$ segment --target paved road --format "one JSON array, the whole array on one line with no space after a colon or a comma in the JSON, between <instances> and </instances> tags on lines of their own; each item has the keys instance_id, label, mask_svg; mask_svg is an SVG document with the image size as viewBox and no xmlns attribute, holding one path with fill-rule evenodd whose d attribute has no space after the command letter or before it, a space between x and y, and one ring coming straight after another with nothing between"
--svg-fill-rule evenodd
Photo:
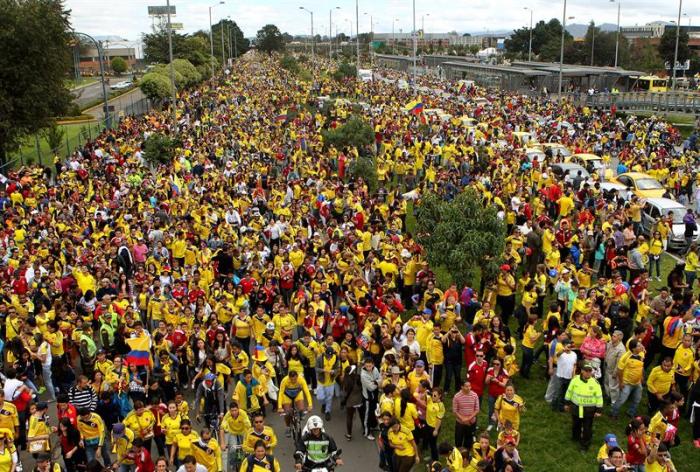
<instances>
[{"instance_id":1,"label":"paved road","mask_svg":"<svg viewBox=\"0 0 700 472\"><path fill-rule=\"evenodd\" d=\"M78 106L83 107L89 103L93 103L96 99L100 99L103 97L102 90L102 85L100 81L99 81L76 90L72 92L76 97L74 101ZM107 92L109 95L109 85L107 85Z\"/></svg>"},{"instance_id":2,"label":"paved road","mask_svg":"<svg viewBox=\"0 0 700 472\"><path fill-rule=\"evenodd\" d=\"M354 421L352 441L347 441L344 436L345 432L345 414L340 412L339 399L334 399L332 421L326 422L326 431L335 439L338 446L343 450L342 457L345 466L337 468L336 472L363 472L378 471L378 455L376 443L368 440L362 436L362 429L357 414ZM269 405L266 423L273 427L278 437L279 442L274 454L279 461L283 472L294 470L293 466L294 462L293 457L294 450L292 439L284 436L285 431L284 420L279 414L270 412ZM33 470L34 461L27 452L23 451L19 455L25 471ZM56 410L55 403L51 403L48 411L52 425L56 425ZM55 448L54 455L63 468L63 462L60 455L60 450ZM192 390L186 390L186 398L191 406L193 402L192 397ZM154 462L158 455L156 446L152 445L152 451ZM322 417L318 405L314 404L314 413ZM195 429L199 430L203 425L195 424ZM51 444L55 446L55 435Z\"/></svg>"},{"instance_id":3,"label":"paved road","mask_svg":"<svg viewBox=\"0 0 700 472\"><path fill-rule=\"evenodd\" d=\"M108 105L114 107L114 113L118 115L120 111L124 110L136 103L145 98L145 96L139 88L134 88L134 89L116 98L109 100ZM83 111L83 113L91 115L100 120L104 119L103 105L101 102L100 104Z\"/></svg>"}]
</instances>

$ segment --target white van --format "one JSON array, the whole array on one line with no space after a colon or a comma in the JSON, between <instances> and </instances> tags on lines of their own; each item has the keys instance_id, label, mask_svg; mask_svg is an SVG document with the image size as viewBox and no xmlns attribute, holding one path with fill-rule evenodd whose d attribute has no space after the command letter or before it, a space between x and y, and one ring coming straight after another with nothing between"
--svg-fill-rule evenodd
<instances>
[{"instance_id":1,"label":"white van","mask_svg":"<svg viewBox=\"0 0 700 472\"><path fill-rule=\"evenodd\" d=\"M358 72L358 76L361 81L366 82L371 82L373 79L373 73L371 69L359 69Z\"/></svg>"}]
</instances>

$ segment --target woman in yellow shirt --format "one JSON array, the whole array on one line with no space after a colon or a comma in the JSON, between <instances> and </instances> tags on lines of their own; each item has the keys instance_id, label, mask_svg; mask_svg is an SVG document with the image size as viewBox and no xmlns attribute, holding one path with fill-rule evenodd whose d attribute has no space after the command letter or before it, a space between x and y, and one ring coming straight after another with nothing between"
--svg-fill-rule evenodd
<instances>
[{"instance_id":1,"label":"woman in yellow shirt","mask_svg":"<svg viewBox=\"0 0 700 472\"><path fill-rule=\"evenodd\" d=\"M394 451L395 472L410 472L414 465L419 463L420 459L417 446L411 430L404 427L398 419L394 418L390 420L388 436L389 444Z\"/></svg>"},{"instance_id":2,"label":"woman in yellow shirt","mask_svg":"<svg viewBox=\"0 0 700 472\"><path fill-rule=\"evenodd\" d=\"M254 452L243 460L240 471L265 472L280 472L280 466L278 460L271 455L268 455L266 449L265 444L262 440L258 440L254 446Z\"/></svg>"},{"instance_id":3,"label":"woman in yellow shirt","mask_svg":"<svg viewBox=\"0 0 700 472\"><path fill-rule=\"evenodd\" d=\"M47 415L48 405L44 402L40 402L30 407L31 416L29 418L27 434L27 449L35 458L38 453L46 452L51 450L50 441L51 430L49 426L49 419Z\"/></svg>"},{"instance_id":4,"label":"woman in yellow shirt","mask_svg":"<svg viewBox=\"0 0 700 472\"><path fill-rule=\"evenodd\" d=\"M170 451L170 464L180 464L185 457L192 454L193 443L199 440L199 436L196 432L192 430L191 421L184 419L181 422L180 432L175 435ZM175 458L177 458L177 462L175 462Z\"/></svg>"},{"instance_id":5,"label":"woman in yellow shirt","mask_svg":"<svg viewBox=\"0 0 700 472\"><path fill-rule=\"evenodd\" d=\"M176 403L172 400L167 407L168 411L167 415L163 416L161 420L161 428L165 434L165 443L168 450L170 450L177 434L180 432L182 417L180 414Z\"/></svg>"},{"instance_id":6,"label":"woman in yellow shirt","mask_svg":"<svg viewBox=\"0 0 700 472\"><path fill-rule=\"evenodd\" d=\"M415 404L411 402L411 392L407 389L401 390L401 392L399 397L394 400L394 415L399 420L402 427L411 432L415 429L415 422L419 417L418 411Z\"/></svg>"},{"instance_id":7,"label":"woman in yellow shirt","mask_svg":"<svg viewBox=\"0 0 700 472\"><path fill-rule=\"evenodd\" d=\"M657 275L656 277L657 281L661 281L660 274L660 265L661 255L664 249L664 239L659 230L653 232L653 234L648 244L649 246L649 277L653 277L654 266L656 269Z\"/></svg>"},{"instance_id":8,"label":"woman in yellow shirt","mask_svg":"<svg viewBox=\"0 0 700 472\"><path fill-rule=\"evenodd\" d=\"M509 382L506 386L504 394L497 398L494 409L498 420L499 429L503 429L506 421L510 421L514 430L519 430L520 414L525 408L523 399L519 396L515 394L515 389L512 383Z\"/></svg>"},{"instance_id":9,"label":"woman in yellow shirt","mask_svg":"<svg viewBox=\"0 0 700 472\"><path fill-rule=\"evenodd\" d=\"M434 387L428 397L426 409L426 427L427 429L424 434L427 439L430 446L431 456L431 460L436 461L438 460L438 455L437 440L445 413L445 407L442 401L443 397L443 393L442 389L438 387Z\"/></svg>"}]
</instances>

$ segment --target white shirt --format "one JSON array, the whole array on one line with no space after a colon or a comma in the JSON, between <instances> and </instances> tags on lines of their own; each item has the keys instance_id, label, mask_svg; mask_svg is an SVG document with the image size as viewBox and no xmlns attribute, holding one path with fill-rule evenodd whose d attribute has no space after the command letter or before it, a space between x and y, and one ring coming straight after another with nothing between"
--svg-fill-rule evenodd
<instances>
[{"instance_id":1,"label":"white shirt","mask_svg":"<svg viewBox=\"0 0 700 472\"><path fill-rule=\"evenodd\" d=\"M196 464L196 467L195 472L208 472L207 468L204 466L200 464ZM186 472L186 469L184 464L177 469L177 472Z\"/></svg>"},{"instance_id":2,"label":"white shirt","mask_svg":"<svg viewBox=\"0 0 700 472\"><path fill-rule=\"evenodd\" d=\"M557 363L557 368L556 375L557 377L570 380L573 377L574 373L575 366L577 362L577 357L575 352L572 351L568 352L562 352L559 357Z\"/></svg>"},{"instance_id":3,"label":"white shirt","mask_svg":"<svg viewBox=\"0 0 700 472\"><path fill-rule=\"evenodd\" d=\"M20 380L14 379L6 379L4 387L4 395L6 401L12 401L15 397L15 393L20 387L24 385Z\"/></svg>"},{"instance_id":4,"label":"white shirt","mask_svg":"<svg viewBox=\"0 0 700 472\"><path fill-rule=\"evenodd\" d=\"M52 357L50 344L46 340L39 346L37 354L41 355L42 354L46 353L46 359L41 362L42 367L50 367L52 363Z\"/></svg>"}]
</instances>

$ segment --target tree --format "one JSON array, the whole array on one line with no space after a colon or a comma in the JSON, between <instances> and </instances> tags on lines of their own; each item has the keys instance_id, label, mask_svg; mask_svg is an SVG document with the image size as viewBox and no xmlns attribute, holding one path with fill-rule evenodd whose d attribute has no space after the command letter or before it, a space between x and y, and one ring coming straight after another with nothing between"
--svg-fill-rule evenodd
<instances>
[{"instance_id":1,"label":"tree","mask_svg":"<svg viewBox=\"0 0 700 472\"><path fill-rule=\"evenodd\" d=\"M350 164L348 168L348 173L354 181L361 177L365 183L367 183L370 192L375 192L379 186L377 173L376 162L372 157L367 157L361 156L354 159Z\"/></svg>"},{"instance_id":2,"label":"tree","mask_svg":"<svg viewBox=\"0 0 700 472\"><path fill-rule=\"evenodd\" d=\"M675 53L676 28L665 28L664 33L661 38L658 48L659 53L663 61L669 63L672 67ZM679 35L678 52L677 59L679 63L683 63L690 58L690 50L688 46L689 38L688 32L682 28Z\"/></svg>"},{"instance_id":3,"label":"tree","mask_svg":"<svg viewBox=\"0 0 700 472\"><path fill-rule=\"evenodd\" d=\"M296 75L299 71L299 66L298 62L292 55L286 54L280 61L281 67Z\"/></svg>"},{"instance_id":4,"label":"tree","mask_svg":"<svg viewBox=\"0 0 700 472\"><path fill-rule=\"evenodd\" d=\"M625 67L635 70L639 70L651 73L663 70L664 66L663 60L659 53L658 46L650 39L642 39L635 41L635 47L631 48L628 60L624 62Z\"/></svg>"},{"instance_id":5,"label":"tree","mask_svg":"<svg viewBox=\"0 0 700 472\"><path fill-rule=\"evenodd\" d=\"M434 267L443 267L450 275L453 281L461 287L481 272L482 280L493 280L498 273L500 257L505 247L506 228L504 223L497 215L496 206L484 206L481 198L474 189L470 189L458 195L451 201L446 201L436 194L428 193L422 197L416 208L416 239L425 248L430 265Z\"/></svg>"},{"instance_id":6,"label":"tree","mask_svg":"<svg viewBox=\"0 0 700 472\"><path fill-rule=\"evenodd\" d=\"M346 62L342 62L338 67L332 74L332 77L337 81L341 81L347 78L357 77L357 70L355 66L350 64Z\"/></svg>"},{"instance_id":7,"label":"tree","mask_svg":"<svg viewBox=\"0 0 700 472\"><path fill-rule=\"evenodd\" d=\"M540 21L533 27L532 34L532 50L534 56L538 56L548 44L548 51L552 49L552 45L557 41L559 46L561 42L562 25L558 19L554 18L548 22ZM508 54L514 57L526 58L528 54L530 41L530 27L524 27L514 31L510 38L506 39L504 44ZM570 41L574 39L567 31L565 34L565 41ZM550 57L552 52L549 52Z\"/></svg>"},{"instance_id":8,"label":"tree","mask_svg":"<svg viewBox=\"0 0 700 472\"><path fill-rule=\"evenodd\" d=\"M350 146L356 148L360 154L363 154L364 148L374 141L374 133L372 127L360 117L352 116L346 123L333 129L323 130L322 134L325 146L333 146L338 149Z\"/></svg>"},{"instance_id":9,"label":"tree","mask_svg":"<svg viewBox=\"0 0 700 472\"><path fill-rule=\"evenodd\" d=\"M256 48L259 50L270 54L274 51L282 51L285 46L281 32L275 25L267 24L257 32L256 41Z\"/></svg>"},{"instance_id":10,"label":"tree","mask_svg":"<svg viewBox=\"0 0 700 472\"><path fill-rule=\"evenodd\" d=\"M224 52L225 58L232 57L238 57L246 52L250 49L250 41L244 35L237 24L233 21L229 19L225 19L220 21L212 26L212 38L213 42L214 56L220 60L222 56L221 43L221 32L223 26ZM207 47L209 47L209 40L207 37Z\"/></svg>"},{"instance_id":11,"label":"tree","mask_svg":"<svg viewBox=\"0 0 700 472\"><path fill-rule=\"evenodd\" d=\"M173 66L176 72L182 76L182 82L184 86L191 86L196 84L202 80L202 76L193 64L189 61L185 59L175 59L173 62Z\"/></svg>"},{"instance_id":12,"label":"tree","mask_svg":"<svg viewBox=\"0 0 700 472\"><path fill-rule=\"evenodd\" d=\"M111 62L111 67L114 72L118 75L120 75L127 71L128 67L128 63L121 57L115 57Z\"/></svg>"},{"instance_id":13,"label":"tree","mask_svg":"<svg viewBox=\"0 0 700 472\"><path fill-rule=\"evenodd\" d=\"M56 122L52 121L49 126L42 132L52 153L58 153L58 150L62 144L65 133L64 129L58 126Z\"/></svg>"},{"instance_id":14,"label":"tree","mask_svg":"<svg viewBox=\"0 0 700 472\"><path fill-rule=\"evenodd\" d=\"M73 65L70 44L73 40L69 19L69 13L64 7L63 0L0 0L0 163L4 163L8 152L17 150L24 138L50 125L52 118L64 114L73 99L65 84L65 78Z\"/></svg>"},{"instance_id":15,"label":"tree","mask_svg":"<svg viewBox=\"0 0 700 472\"><path fill-rule=\"evenodd\" d=\"M208 32L199 31L191 35L183 35L172 31L173 55L173 59L186 59L196 67L211 64L210 45ZM164 64L170 61L167 28L159 28L148 34L144 34L142 40L143 40L145 61L149 63L157 63Z\"/></svg>"},{"instance_id":16,"label":"tree","mask_svg":"<svg viewBox=\"0 0 700 472\"><path fill-rule=\"evenodd\" d=\"M139 83L139 87L146 97L152 100L159 101L166 99L171 95L171 83L169 77L157 72L149 72L143 76Z\"/></svg>"},{"instance_id":17,"label":"tree","mask_svg":"<svg viewBox=\"0 0 700 472\"><path fill-rule=\"evenodd\" d=\"M143 146L143 159L153 165L163 164L167 164L172 158L176 143L170 137L160 134L153 134L147 138Z\"/></svg>"}]
</instances>

